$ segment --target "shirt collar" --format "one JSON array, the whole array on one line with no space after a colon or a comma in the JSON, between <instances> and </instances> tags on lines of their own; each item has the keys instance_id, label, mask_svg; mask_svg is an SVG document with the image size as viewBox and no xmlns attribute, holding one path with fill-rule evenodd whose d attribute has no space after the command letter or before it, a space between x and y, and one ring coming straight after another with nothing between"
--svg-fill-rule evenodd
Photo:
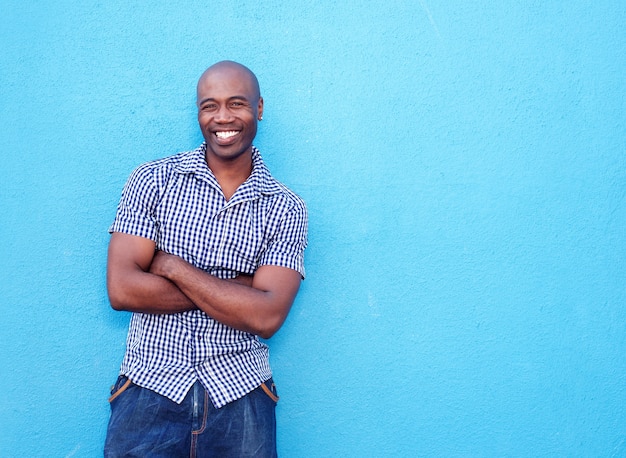
<instances>
[{"instance_id":1,"label":"shirt collar","mask_svg":"<svg viewBox=\"0 0 626 458\"><path fill-rule=\"evenodd\" d=\"M272 195L280 192L281 188L278 182L272 177L270 172L263 160L259 150L254 146L252 146L252 163L253 167L252 172L248 179L241 185L234 197L241 194L241 198L246 199L255 198L261 195ZM176 166L177 172L185 174L193 174L200 178L204 178L217 185L216 179L206 162L206 144L204 141L199 147L183 155L180 162Z\"/></svg>"}]
</instances>

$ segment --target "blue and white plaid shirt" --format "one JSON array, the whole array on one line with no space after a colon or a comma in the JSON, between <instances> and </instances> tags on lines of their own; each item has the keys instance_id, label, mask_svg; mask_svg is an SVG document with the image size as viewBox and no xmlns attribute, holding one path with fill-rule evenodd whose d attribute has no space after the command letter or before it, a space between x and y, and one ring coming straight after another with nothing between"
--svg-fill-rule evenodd
<instances>
[{"instance_id":1,"label":"blue and white plaid shirt","mask_svg":"<svg viewBox=\"0 0 626 458\"><path fill-rule=\"evenodd\" d=\"M234 278L240 273L252 275L260 265L276 265L296 270L304 277L303 253L307 243L307 211L303 200L271 176L257 149L253 147L253 171L247 180L227 202L205 159L206 146L204 142L198 149L144 164L133 172L125 185L114 222L109 230L148 238L156 242L157 249L179 256L195 266L220 278ZM254 335L234 329L214 320L199 310L173 314L153 314L133 313L128 334L126 351L121 368L121 373L140 385L180 403L198 378L206 388L214 405L218 408L245 395L271 377L268 347Z\"/></svg>"}]
</instances>

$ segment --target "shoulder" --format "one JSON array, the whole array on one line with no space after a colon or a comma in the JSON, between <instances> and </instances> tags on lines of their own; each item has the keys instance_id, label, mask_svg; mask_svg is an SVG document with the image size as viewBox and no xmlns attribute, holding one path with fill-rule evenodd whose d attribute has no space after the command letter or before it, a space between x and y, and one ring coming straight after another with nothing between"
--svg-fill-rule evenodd
<instances>
[{"instance_id":1,"label":"shoulder","mask_svg":"<svg viewBox=\"0 0 626 458\"><path fill-rule=\"evenodd\" d=\"M283 229L295 234L304 234L303 237L306 238L306 234L308 223L308 213L306 204L303 198L301 197L281 182L274 180L276 192L270 198L271 202L270 219L272 219Z\"/></svg>"},{"instance_id":2,"label":"shoulder","mask_svg":"<svg viewBox=\"0 0 626 458\"><path fill-rule=\"evenodd\" d=\"M305 216L307 211L305 202L303 198L280 181L272 176L267 169L265 169L266 173L263 180L262 192L261 193L272 202L274 207L279 207L286 211L293 211L303 213Z\"/></svg>"},{"instance_id":3,"label":"shoulder","mask_svg":"<svg viewBox=\"0 0 626 458\"><path fill-rule=\"evenodd\" d=\"M289 188L281 182L272 178L276 186L277 190L277 194L281 200L282 200L291 208L300 209L306 213L306 204L303 198Z\"/></svg>"},{"instance_id":4,"label":"shoulder","mask_svg":"<svg viewBox=\"0 0 626 458\"><path fill-rule=\"evenodd\" d=\"M263 160L258 149L253 148L253 161L254 167L257 171L257 184L262 195L276 202L280 202L289 208L300 209L306 213L306 206L305 202L299 195L273 176Z\"/></svg>"}]
</instances>

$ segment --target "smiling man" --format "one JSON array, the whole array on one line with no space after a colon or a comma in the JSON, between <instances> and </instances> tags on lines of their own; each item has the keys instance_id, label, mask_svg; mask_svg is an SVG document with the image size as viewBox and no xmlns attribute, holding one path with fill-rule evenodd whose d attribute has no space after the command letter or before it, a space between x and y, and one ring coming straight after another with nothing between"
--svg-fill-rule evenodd
<instances>
[{"instance_id":1,"label":"smiling man","mask_svg":"<svg viewBox=\"0 0 626 458\"><path fill-rule=\"evenodd\" d=\"M267 345L258 338L269 338L282 326L304 277L303 253L307 243L307 213L304 201L272 177L253 143L264 110L257 77L245 66L225 60L208 68L199 79L197 90L198 121L205 140L199 148L139 166L126 182L112 227L107 266L107 288L113 309L133 312L119 378L111 391L111 413L105 446L106 457L139 456L162 457L195 456L244 457L276 457L275 407L278 398L272 378Z\"/></svg>"}]
</instances>

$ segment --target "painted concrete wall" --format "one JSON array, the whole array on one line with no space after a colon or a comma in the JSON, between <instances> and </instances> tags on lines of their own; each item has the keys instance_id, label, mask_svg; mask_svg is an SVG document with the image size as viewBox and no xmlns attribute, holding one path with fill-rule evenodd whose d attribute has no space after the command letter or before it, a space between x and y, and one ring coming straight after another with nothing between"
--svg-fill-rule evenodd
<instances>
[{"instance_id":1,"label":"painted concrete wall","mask_svg":"<svg viewBox=\"0 0 626 458\"><path fill-rule=\"evenodd\" d=\"M284 457L493 456L626 456L626 248L624 224L626 220L626 3L619 1L533 1L499 2L412 0L330 2L241 1L94 2L1 0L0 5L1 297L0 457L100 457L108 413L107 394L121 360L129 315L109 309L104 284L107 233L124 181L138 163L195 147L202 139L195 123L194 84L205 66L225 58L242 61L257 72L265 98L265 115L257 142L275 175L307 199L310 212L310 247L307 252L308 277L283 329L271 341L275 377L282 398L278 408L280 454Z\"/></svg>"}]
</instances>

